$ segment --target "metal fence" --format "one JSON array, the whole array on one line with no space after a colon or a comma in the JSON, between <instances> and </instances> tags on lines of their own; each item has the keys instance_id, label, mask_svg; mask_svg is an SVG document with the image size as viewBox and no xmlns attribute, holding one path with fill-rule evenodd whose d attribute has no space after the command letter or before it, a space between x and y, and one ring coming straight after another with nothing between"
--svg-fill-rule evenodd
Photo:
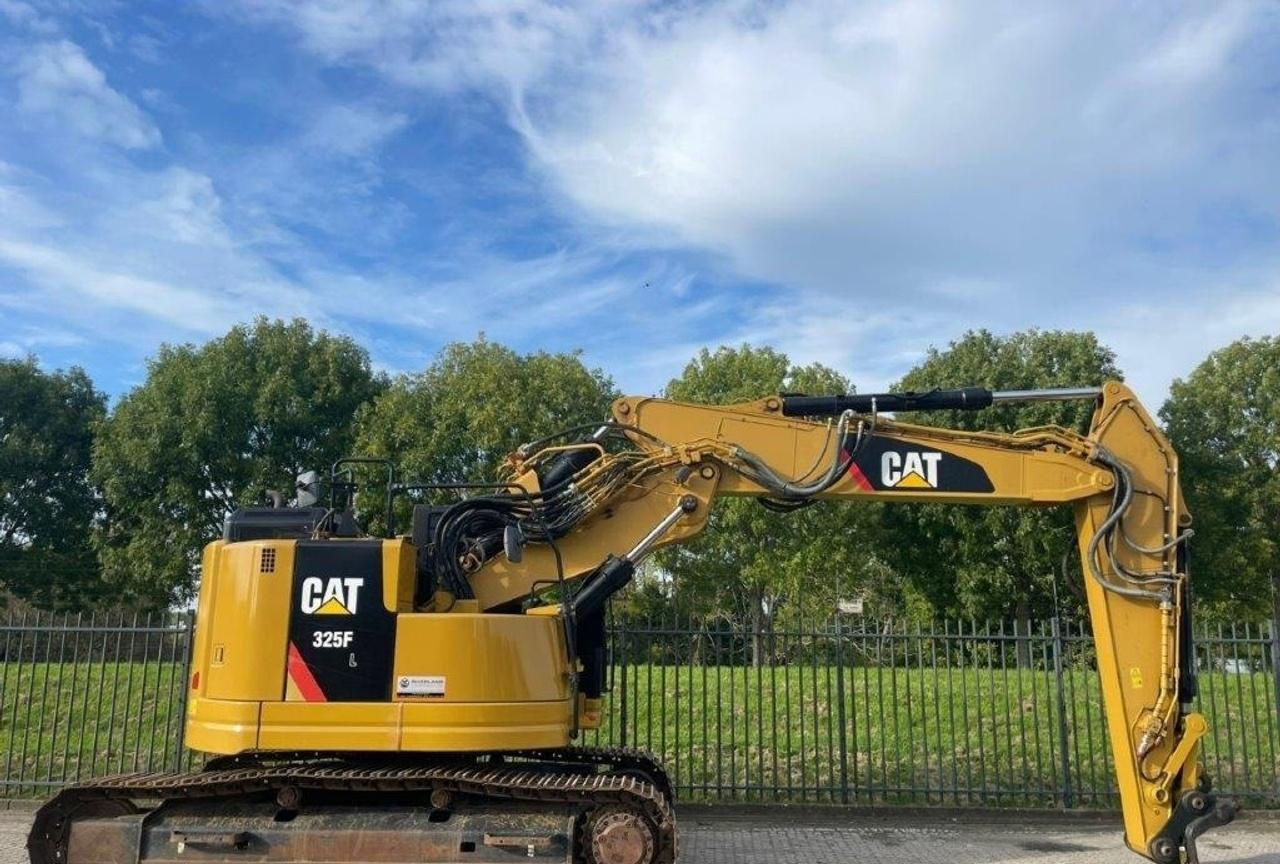
<instances>
[{"instance_id":1,"label":"metal fence","mask_svg":"<svg viewBox=\"0 0 1280 864\"><path fill-rule=\"evenodd\" d=\"M648 747L668 764L682 800L978 805L982 806L1111 807L1118 805L1091 639L1082 623L1055 619L1030 624L948 622L930 628L884 622L835 622L754 632L737 627L680 621L615 621L606 718L602 729L585 734L585 743ZM77 779L122 771L188 768L198 760L181 743L191 632L190 616L69 616L29 613L0 618L0 797L36 797ZM1280 806L1280 647L1274 626L1243 625L1198 632L1199 706L1211 724L1203 755L1215 785L1255 806Z\"/></svg>"},{"instance_id":2,"label":"metal fence","mask_svg":"<svg viewBox=\"0 0 1280 864\"><path fill-rule=\"evenodd\" d=\"M933 628L884 622L792 627L758 635L731 627L689 627L676 622L633 624L616 628L609 708L605 727L587 740L646 747L663 756L683 797L703 800L921 804L972 806L1118 807L1092 639L1085 624L1056 618L1031 624L947 622ZM1202 629L1196 647L1200 693L1197 708L1206 714L1212 731L1204 742L1204 760L1217 788L1237 794L1255 806L1280 806L1280 679L1274 626Z\"/></svg>"},{"instance_id":3,"label":"metal fence","mask_svg":"<svg viewBox=\"0 0 1280 864\"><path fill-rule=\"evenodd\" d=\"M113 773L184 768L191 765L194 757L182 744L182 718L185 712L192 620L190 615L87 614L65 615L29 612L0 617L0 798L43 796L71 781Z\"/></svg>"}]
</instances>

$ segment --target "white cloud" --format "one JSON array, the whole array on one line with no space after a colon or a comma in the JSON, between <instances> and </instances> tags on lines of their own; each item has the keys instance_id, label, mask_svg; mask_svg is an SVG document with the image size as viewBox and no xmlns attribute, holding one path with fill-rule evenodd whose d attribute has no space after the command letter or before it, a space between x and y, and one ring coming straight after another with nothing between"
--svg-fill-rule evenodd
<instances>
[{"instance_id":1,"label":"white cloud","mask_svg":"<svg viewBox=\"0 0 1280 864\"><path fill-rule=\"evenodd\" d=\"M200 291L182 288L153 279L142 278L129 273L106 270L79 256L54 247L0 238L0 261L27 274L36 282L55 294L71 299L77 297L111 308L140 312L186 330L219 330L227 325L226 308L221 308L215 299Z\"/></svg>"},{"instance_id":2,"label":"white cloud","mask_svg":"<svg viewBox=\"0 0 1280 864\"><path fill-rule=\"evenodd\" d=\"M324 107L304 135L305 144L323 151L344 156L363 156L375 151L408 124L408 118L403 113L393 112L387 113L363 106L334 104Z\"/></svg>"},{"instance_id":3,"label":"white cloud","mask_svg":"<svg viewBox=\"0 0 1280 864\"><path fill-rule=\"evenodd\" d=\"M65 349L84 345L85 341L82 337L61 327L43 327L28 325L21 325L7 328L5 335L7 339L0 341L0 357L24 357L30 354L36 354L47 349Z\"/></svg>"},{"instance_id":4,"label":"white cloud","mask_svg":"<svg viewBox=\"0 0 1280 864\"><path fill-rule=\"evenodd\" d=\"M1209 352L1243 336L1259 337L1280 335L1280 276L1271 274L1254 279L1242 289L1235 283L1222 290L1210 287L1186 304L1163 306L1157 303L1137 301L1119 303L1114 311L1114 322L1099 327L1099 338L1119 347L1117 360L1140 395L1155 407L1172 377L1186 377Z\"/></svg>"},{"instance_id":5,"label":"white cloud","mask_svg":"<svg viewBox=\"0 0 1280 864\"><path fill-rule=\"evenodd\" d=\"M71 41L30 41L13 64L15 141L45 143L49 164L0 168L0 265L25 276L31 297L0 285L0 308L56 309L80 331L149 348L161 339L211 334L255 314L305 314L323 325L354 328L395 365L416 366L443 341L482 331L525 347L581 345L629 388L655 390L702 344L748 340L777 345L799 362L822 361L848 372L865 389L891 383L925 351L972 326L1097 328L1150 402L1209 349L1242 333L1279 328L1280 125L1275 124L1278 14L1258 5L1104 7L1008 2L961 7L911 0L668 3L517 0L257 0L204 6L212 16L284 29L331 74L287 57L298 98L266 97L275 127L267 134L195 137L204 107L179 92L139 89L138 98L166 122L166 140L108 63L102 71ZM415 133L480 137L496 104L524 145L528 163L499 178L474 175L450 146L407 157ZM387 188L389 175L431 201L415 215ZM503 243L502 231L556 221L548 237ZM492 225L453 216L476 197L494 205ZM36 27L25 3L0 0L0 14ZM173 33L160 60L178 65L183 33ZM406 225L434 242L418 255ZM394 139L398 165L387 166L382 151Z\"/></svg>"},{"instance_id":6,"label":"white cloud","mask_svg":"<svg viewBox=\"0 0 1280 864\"><path fill-rule=\"evenodd\" d=\"M110 86L106 75L73 42L41 42L24 49L14 67L14 114L49 121L9 130L0 142L21 163L34 142L43 151L34 166L0 162L0 271L15 275L0 284L0 307L17 321L58 322L88 338L150 351L162 340L208 337L255 315L306 315L321 325L332 321L317 297L325 288L308 285L279 261L288 257L312 267L325 257L280 227L264 196L236 195L229 201L222 187L242 170L221 171L222 181L164 152L145 152L135 161L119 151L155 151L161 141L159 130L136 105ZM312 164L321 158L364 162L406 119L372 110L339 106L319 113L308 128L273 157L286 166L302 152ZM332 190L322 211L341 211L334 198L350 192L349 188ZM316 179L296 170L287 177L300 188ZM9 327L5 340L22 346Z\"/></svg>"},{"instance_id":7,"label":"white cloud","mask_svg":"<svg viewBox=\"0 0 1280 864\"><path fill-rule=\"evenodd\" d=\"M14 26L45 34L56 32L56 23L41 14L34 6L22 0L0 0L0 14Z\"/></svg>"},{"instance_id":8,"label":"white cloud","mask_svg":"<svg viewBox=\"0 0 1280 864\"><path fill-rule=\"evenodd\" d=\"M27 320L54 321L83 337L152 349L159 341L210 336L256 314L307 314L311 293L280 275L264 257L244 245L223 216L223 203L210 177L181 167L147 170L97 162L82 154L80 168L95 179L90 183L78 182L70 195L56 184L14 171L0 172L0 201L14 204L0 221L0 270L20 275L0 285L0 305Z\"/></svg>"},{"instance_id":9,"label":"white cloud","mask_svg":"<svg viewBox=\"0 0 1280 864\"><path fill-rule=\"evenodd\" d=\"M237 8L251 19L285 25L295 31L306 49L333 63L373 65L397 83L455 91L478 87L517 87L538 81L563 49L578 50L627 9L639 5L633 0L610 0L598 3L559 4L537 0L440 0L429 5L395 0L316 0L300 3L289 0L241 0Z\"/></svg>"},{"instance_id":10,"label":"white cloud","mask_svg":"<svg viewBox=\"0 0 1280 864\"><path fill-rule=\"evenodd\" d=\"M1266 121L1222 116L1232 107L1230 54L1250 31L1244 15L1226 6L1195 26L1068 7L982 7L987 11L909 2L898 4L787 4L746 22L720 7L656 33L637 27L613 38L580 95L533 106L519 118L537 157L573 201L594 215L666 229L685 242L725 251L747 273L799 288L869 298L884 289L928 295L936 284L962 279L1035 284L1114 250L1099 229L1130 239L1148 231L1177 240L1208 197L1241 193L1239 175L1260 168L1255 202L1276 188L1277 171L1235 145L1243 121L1280 146L1280 138ZM1152 63L1179 73L1152 75Z\"/></svg>"},{"instance_id":11,"label":"white cloud","mask_svg":"<svg viewBox=\"0 0 1280 864\"><path fill-rule=\"evenodd\" d=\"M3 214L3 223L11 229L18 228L29 231L42 231L52 229L63 223L63 217L55 210L37 200L22 185L26 173L8 163L0 162L0 214Z\"/></svg>"},{"instance_id":12,"label":"white cloud","mask_svg":"<svg viewBox=\"0 0 1280 864\"><path fill-rule=\"evenodd\" d=\"M149 233L175 241L209 247L229 247L232 241L221 217L222 203L210 177L176 166L160 173L155 178L155 189L135 204L126 218L141 228L154 227Z\"/></svg>"},{"instance_id":13,"label":"white cloud","mask_svg":"<svg viewBox=\"0 0 1280 864\"><path fill-rule=\"evenodd\" d=\"M1280 273L1274 238L1280 218L1280 136L1274 92L1280 14L1256 3L1225 3L1195 8L1136 3L1121 16L1106 6L1006 2L964 7L926 2L713 2L704 4L511 2L414 4L326 2L252 4L252 15L290 29L324 63L372 68L395 84L445 94L486 93L507 107L512 126L524 136L533 168L547 176L585 226L610 225L652 244L718 251L739 274L780 286L766 306L707 339L749 336L810 356L815 345L859 371L874 353L872 378L896 378L929 342L942 343L971 326L1096 328L1106 334L1153 401L1193 359L1188 352L1156 349L1164 340L1190 346L1233 337L1231 327L1196 328L1192 317L1173 315L1129 318L1117 325L1117 301L1206 312L1276 290L1276 279L1259 289L1257 273Z\"/></svg>"},{"instance_id":14,"label":"white cloud","mask_svg":"<svg viewBox=\"0 0 1280 864\"><path fill-rule=\"evenodd\" d=\"M128 149L150 149L161 143L159 130L135 104L108 84L105 75L88 58L79 46L67 39L33 44L18 61L15 69L18 93L17 108L24 113L49 118L87 138L104 141Z\"/></svg>"}]
</instances>

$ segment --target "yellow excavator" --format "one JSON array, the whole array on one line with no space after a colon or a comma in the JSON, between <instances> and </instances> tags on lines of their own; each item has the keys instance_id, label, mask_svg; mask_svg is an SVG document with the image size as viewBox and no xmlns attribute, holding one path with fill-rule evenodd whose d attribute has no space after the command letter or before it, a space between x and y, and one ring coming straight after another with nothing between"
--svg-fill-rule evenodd
<instances>
[{"instance_id":1,"label":"yellow excavator","mask_svg":"<svg viewBox=\"0 0 1280 864\"><path fill-rule=\"evenodd\" d=\"M995 392L981 388L835 396L776 395L726 408L628 396L613 403L611 419L525 445L508 457L497 484L446 486L406 482L383 460L342 460L331 472L326 507L313 476L300 485L297 506L248 507L228 516L224 537L204 549L188 695L185 744L210 756L200 772L128 774L67 787L39 810L27 845L33 864L247 861L280 862L497 862L526 859L594 864L671 864L678 854L671 781L657 761L639 751L573 746L581 732L601 725L607 663L605 608L652 550L697 536L720 496L753 496L772 509L791 510L822 500L1073 507L1127 845L1158 864L1196 861L1196 837L1235 816L1235 802L1213 795L1198 756L1207 722L1190 708L1195 693L1185 541L1192 522L1180 492L1177 456L1155 422L1122 382L1090 388ZM983 409L994 402L1092 400L1096 405L1087 434L1053 425L1007 433L962 431L909 424L898 418L914 410ZM386 470L384 536L368 536L353 518L354 477ZM439 499L447 491L448 503L414 505L410 533L395 534L396 496Z\"/></svg>"}]
</instances>

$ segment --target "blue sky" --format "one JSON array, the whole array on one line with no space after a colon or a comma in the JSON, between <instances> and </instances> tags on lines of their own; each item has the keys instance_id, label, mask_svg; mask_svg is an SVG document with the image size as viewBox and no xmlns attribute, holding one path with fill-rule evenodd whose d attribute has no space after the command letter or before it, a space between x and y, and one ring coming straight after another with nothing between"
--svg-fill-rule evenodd
<instances>
[{"instance_id":1,"label":"blue sky","mask_svg":"<svg viewBox=\"0 0 1280 864\"><path fill-rule=\"evenodd\" d=\"M1028 326L1096 329L1147 401L1156 402L1209 351L1243 335L1280 334L1280 14L1272 4L848 3L842 2L401 2L397 0L210 0L202 3L0 0L0 355L36 354L46 366L82 365L113 395L139 383L159 343L204 340L256 315L297 316L358 338L386 371L419 370L445 342L484 334L523 350L580 348L630 392L656 392L700 346L752 341L837 367L865 390L890 384L931 346L983 325L1003 333Z\"/></svg>"}]
</instances>

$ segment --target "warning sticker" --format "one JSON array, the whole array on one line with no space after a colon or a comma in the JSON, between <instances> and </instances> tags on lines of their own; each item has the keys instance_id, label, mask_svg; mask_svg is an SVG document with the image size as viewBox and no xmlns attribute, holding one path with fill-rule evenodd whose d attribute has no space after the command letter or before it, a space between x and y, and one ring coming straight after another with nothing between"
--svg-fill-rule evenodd
<instances>
[{"instance_id":1,"label":"warning sticker","mask_svg":"<svg viewBox=\"0 0 1280 864\"><path fill-rule=\"evenodd\" d=\"M399 676L396 680L396 695L411 696L444 697L446 690L446 676Z\"/></svg>"}]
</instances>

